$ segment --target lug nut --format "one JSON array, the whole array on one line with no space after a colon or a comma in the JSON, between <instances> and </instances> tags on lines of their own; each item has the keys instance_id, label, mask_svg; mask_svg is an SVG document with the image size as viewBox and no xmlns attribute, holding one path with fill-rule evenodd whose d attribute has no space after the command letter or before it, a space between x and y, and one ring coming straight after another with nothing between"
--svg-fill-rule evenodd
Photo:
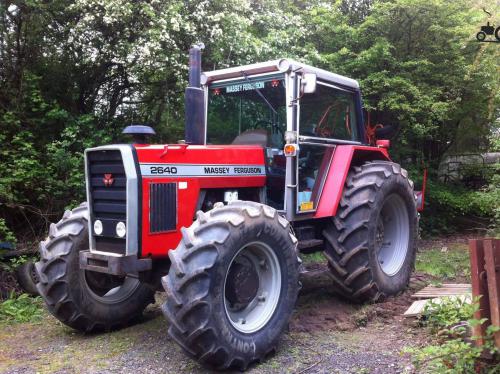
<instances>
[{"instance_id":1,"label":"lug nut","mask_svg":"<svg viewBox=\"0 0 500 374\"><path fill-rule=\"evenodd\" d=\"M257 300L260 302L264 302L265 301L267 296L267 292L263 292L262 294L258 296Z\"/></svg>"}]
</instances>

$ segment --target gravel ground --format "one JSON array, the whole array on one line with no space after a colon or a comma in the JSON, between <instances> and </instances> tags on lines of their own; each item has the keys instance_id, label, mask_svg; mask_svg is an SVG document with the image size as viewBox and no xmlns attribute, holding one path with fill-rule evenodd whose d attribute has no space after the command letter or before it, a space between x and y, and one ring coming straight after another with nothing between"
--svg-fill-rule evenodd
<instances>
[{"instance_id":1,"label":"gravel ground","mask_svg":"<svg viewBox=\"0 0 500 374\"><path fill-rule=\"evenodd\" d=\"M250 369L249 373L391 373L413 372L408 358L400 353L404 347L420 344L425 340L421 329L415 330L400 315L410 303L411 289L401 296L379 304L361 306L347 303L330 292L331 285L325 272L316 267L303 281L304 286L288 331L283 337L277 353L263 363ZM167 337L167 324L158 307L165 295L157 293L157 303L146 310L144 321L122 330L104 334L87 335L71 330L47 314L41 322L0 326L0 372L6 373L203 373L207 371L185 356L178 346Z\"/></svg>"}]
</instances>

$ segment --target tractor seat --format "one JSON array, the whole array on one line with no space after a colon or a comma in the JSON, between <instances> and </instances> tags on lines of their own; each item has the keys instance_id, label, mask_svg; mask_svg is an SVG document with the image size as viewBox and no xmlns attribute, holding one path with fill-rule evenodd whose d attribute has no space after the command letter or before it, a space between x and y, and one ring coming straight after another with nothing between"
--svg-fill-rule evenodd
<instances>
[{"instance_id":1,"label":"tractor seat","mask_svg":"<svg viewBox=\"0 0 500 374\"><path fill-rule=\"evenodd\" d=\"M240 134L233 140L231 144L236 145L258 145L263 147L263 148L267 147L269 139L268 132L264 129L251 129L244 132Z\"/></svg>"}]
</instances>

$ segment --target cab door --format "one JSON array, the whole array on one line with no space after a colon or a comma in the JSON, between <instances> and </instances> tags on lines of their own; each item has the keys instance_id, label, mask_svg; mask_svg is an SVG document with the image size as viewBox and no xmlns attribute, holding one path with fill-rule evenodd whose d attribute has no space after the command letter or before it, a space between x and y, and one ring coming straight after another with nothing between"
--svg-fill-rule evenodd
<instances>
[{"instance_id":1,"label":"cab door","mask_svg":"<svg viewBox=\"0 0 500 374\"><path fill-rule=\"evenodd\" d=\"M360 144L359 137L358 119L356 115L358 111L356 93L340 87L319 81L315 92L303 95L300 101L299 130L299 137L298 141L299 149L297 160L296 207L296 214L310 213L315 211L327 176L334 151L337 144Z\"/></svg>"}]
</instances>

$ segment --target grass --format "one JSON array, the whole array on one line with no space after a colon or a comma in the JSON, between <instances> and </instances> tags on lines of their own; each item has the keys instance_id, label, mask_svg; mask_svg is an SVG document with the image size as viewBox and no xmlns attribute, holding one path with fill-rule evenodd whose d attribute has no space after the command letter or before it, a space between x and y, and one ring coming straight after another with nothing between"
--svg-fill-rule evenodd
<instances>
[{"instance_id":1,"label":"grass","mask_svg":"<svg viewBox=\"0 0 500 374\"><path fill-rule=\"evenodd\" d=\"M326 259L322 251L317 251L319 252L315 252L308 254L300 254L300 257L304 264L321 263L325 263Z\"/></svg>"},{"instance_id":2,"label":"grass","mask_svg":"<svg viewBox=\"0 0 500 374\"><path fill-rule=\"evenodd\" d=\"M452 244L446 251L442 251L441 248L434 248L423 250L417 254L416 265L416 271L425 273L444 280L454 280L464 278L468 281L470 278L470 266L469 253L466 244Z\"/></svg>"}]
</instances>

